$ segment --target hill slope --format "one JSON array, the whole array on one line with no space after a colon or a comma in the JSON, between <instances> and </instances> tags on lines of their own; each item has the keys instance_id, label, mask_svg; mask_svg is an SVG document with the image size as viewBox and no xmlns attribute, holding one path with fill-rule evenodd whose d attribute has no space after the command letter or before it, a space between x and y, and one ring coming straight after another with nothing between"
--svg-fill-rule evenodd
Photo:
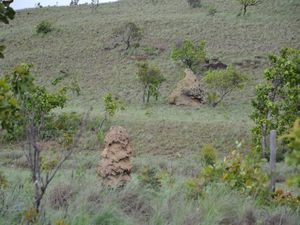
<instances>
[{"instance_id":1,"label":"hill slope","mask_svg":"<svg viewBox=\"0 0 300 225\"><path fill-rule=\"evenodd\" d=\"M260 5L249 9L249 15L237 17L240 7L236 1L210 0L203 1L203 8L190 9L185 0L165 0L155 4L148 0L121 0L120 2L100 5L96 10L86 5L75 7L59 7L24 10L18 11L16 18L9 26L1 25L0 36L7 47L4 60L0 60L0 67L9 72L11 67L20 62L32 63L38 81L44 84L49 83L63 71L69 74L63 82L69 82L73 79L77 79L82 89L82 95L71 100L67 110L85 111L93 105L95 114L101 113L102 96L107 92L111 92L127 102L126 110L119 113L113 122L128 127L133 137L136 153L167 154L197 151L203 143L213 143L220 148L226 148L232 145L235 140L249 139L250 122L248 118L253 87L262 78L262 72L266 65L265 57L267 53L276 52L283 47L300 48L300 2L295 0L282 1L278 0L266 0ZM170 52L177 40L185 38L196 40L206 40L208 53L212 57L217 57L227 64L238 64L242 70L248 73L253 82L241 93L237 93L227 100L224 105L214 109L205 106L199 109L173 107L167 105L167 97L183 74L182 69L170 60ZM136 69L136 55L145 55L145 48L157 48L162 50L156 56L148 56L151 61L160 67L167 80L163 85L159 102L146 109L141 104L141 92L135 75ZM112 49L116 42L113 36L113 31L125 22L134 22L143 28L145 36L141 43L141 49L126 53L122 45ZM44 36L36 35L35 28L41 20L47 20L53 23L54 31ZM208 9L212 6L216 7L217 13L213 16L208 16Z\"/></svg>"}]
</instances>

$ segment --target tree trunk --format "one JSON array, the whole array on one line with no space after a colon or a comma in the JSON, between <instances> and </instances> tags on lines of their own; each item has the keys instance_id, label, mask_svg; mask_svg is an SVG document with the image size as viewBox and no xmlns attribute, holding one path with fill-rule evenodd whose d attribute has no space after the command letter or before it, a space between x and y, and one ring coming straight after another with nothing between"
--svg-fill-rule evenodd
<instances>
[{"instance_id":1,"label":"tree trunk","mask_svg":"<svg viewBox=\"0 0 300 225\"><path fill-rule=\"evenodd\" d=\"M262 158L266 158L267 154L266 155L267 143L267 125L265 124L263 124L262 129L262 137L261 142L262 154Z\"/></svg>"},{"instance_id":2,"label":"tree trunk","mask_svg":"<svg viewBox=\"0 0 300 225\"><path fill-rule=\"evenodd\" d=\"M270 135L270 170L271 174L270 187L270 191L273 192L275 191L276 179L276 130L271 130Z\"/></svg>"},{"instance_id":3,"label":"tree trunk","mask_svg":"<svg viewBox=\"0 0 300 225\"><path fill-rule=\"evenodd\" d=\"M150 99L150 91L148 89L147 96L147 103L149 103Z\"/></svg>"},{"instance_id":4,"label":"tree trunk","mask_svg":"<svg viewBox=\"0 0 300 225\"><path fill-rule=\"evenodd\" d=\"M243 15L245 15L246 14L248 5L244 5L243 10Z\"/></svg>"}]
</instances>

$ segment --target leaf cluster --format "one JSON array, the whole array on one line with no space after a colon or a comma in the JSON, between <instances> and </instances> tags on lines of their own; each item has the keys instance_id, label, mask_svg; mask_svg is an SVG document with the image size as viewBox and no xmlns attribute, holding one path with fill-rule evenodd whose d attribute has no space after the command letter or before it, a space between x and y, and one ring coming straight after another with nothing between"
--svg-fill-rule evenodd
<instances>
[{"instance_id":1,"label":"leaf cluster","mask_svg":"<svg viewBox=\"0 0 300 225\"><path fill-rule=\"evenodd\" d=\"M124 109L124 107L121 101L120 102L117 98L113 97L112 93L107 93L103 98L104 103L105 111L111 117L113 117L118 109Z\"/></svg>"},{"instance_id":2,"label":"leaf cluster","mask_svg":"<svg viewBox=\"0 0 300 225\"><path fill-rule=\"evenodd\" d=\"M6 24L9 24L9 20L10 20L14 19L15 15L15 11L10 7L10 4L14 1L12 0L0 0L0 22L2 22ZM4 45L0 45L0 58L4 58L3 51L5 50L5 46Z\"/></svg>"},{"instance_id":3,"label":"leaf cluster","mask_svg":"<svg viewBox=\"0 0 300 225\"><path fill-rule=\"evenodd\" d=\"M23 133L27 123L29 121L36 123L41 123L50 113L55 108L64 107L67 99L66 95L67 87L65 87L53 93L48 92L45 87L39 86L34 83L34 78L30 72L31 65L27 64L19 64L14 70L12 74L1 78L0 83L0 127L7 131L9 138L14 139Z\"/></svg>"}]
</instances>

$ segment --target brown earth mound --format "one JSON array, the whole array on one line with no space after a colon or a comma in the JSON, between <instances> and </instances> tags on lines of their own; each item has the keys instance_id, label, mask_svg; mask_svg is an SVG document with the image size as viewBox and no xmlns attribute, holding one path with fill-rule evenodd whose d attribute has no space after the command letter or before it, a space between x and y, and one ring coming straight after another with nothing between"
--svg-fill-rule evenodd
<instances>
[{"instance_id":1,"label":"brown earth mound","mask_svg":"<svg viewBox=\"0 0 300 225\"><path fill-rule=\"evenodd\" d=\"M123 127L117 126L111 128L106 135L105 140L105 147L101 155L102 158L97 168L97 172L102 181L104 185L111 186L123 186L126 182L130 180L130 175L132 167L130 159L132 153L132 149L130 145L130 141L129 136L126 130Z\"/></svg>"},{"instance_id":2,"label":"brown earth mound","mask_svg":"<svg viewBox=\"0 0 300 225\"><path fill-rule=\"evenodd\" d=\"M183 79L178 82L176 87L171 94L169 98L169 102L170 104L179 105L194 106L198 106L204 103L204 91L200 88L200 84L197 77L194 74L190 69L186 69L185 71L185 75L184 79Z\"/></svg>"}]
</instances>

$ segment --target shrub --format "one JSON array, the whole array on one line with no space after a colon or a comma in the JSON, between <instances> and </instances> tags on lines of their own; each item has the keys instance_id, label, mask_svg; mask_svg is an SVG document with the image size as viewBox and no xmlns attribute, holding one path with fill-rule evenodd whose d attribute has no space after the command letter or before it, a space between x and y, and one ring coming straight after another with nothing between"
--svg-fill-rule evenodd
<instances>
[{"instance_id":1,"label":"shrub","mask_svg":"<svg viewBox=\"0 0 300 225\"><path fill-rule=\"evenodd\" d=\"M180 60L183 64L192 70L194 70L196 66L200 63L205 63L203 62L207 61L206 54L205 45L207 44L203 41L199 42L199 44L195 44L190 40L184 40L183 43L179 43L172 51L171 56L172 59L176 61Z\"/></svg>"},{"instance_id":2,"label":"shrub","mask_svg":"<svg viewBox=\"0 0 300 225\"><path fill-rule=\"evenodd\" d=\"M208 165L203 167L201 171L196 177L188 179L186 183L186 187L187 187L192 196L197 196L201 195L204 188L212 183L224 183L232 189L234 189L242 193L256 197L263 202L267 200L268 194L268 189L267 185L268 177L262 169L262 164L265 162L260 160L254 155L243 156L238 150L234 150L221 161L216 160L214 164Z\"/></svg>"},{"instance_id":3,"label":"shrub","mask_svg":"<svg viewBox=\"0 0 300 225\"><path fill-rule=\"evenodd\" d=\"M208 10L208 14L209 16L213 16L217 13L217 9L213 6L210 6Z\"/></svg>"},{"instance_id":4,"label":"shrub","mask_svg":"<svg viewBox=\"0 0 300 225\"><path fill-rule=\"evenodd\" d=\"M216 160L216 149L211 145L207 144L203 146L200 153L201 161L204 166L213 166L215 164Z\"/></svg>"},{"instance_id":5,"label":"shrub","mask_svg":"<svg viewBox=\"0 0 300 225\"><path fill-rule=\"evenodd\" d=\"M144 185L146 186L157 190L158 189L161 187L161 183L158 174L158 170L155 168L147 166L144 166L144 167L140 172L138 176L139 181Z\"/></svg>"},{"instance_id":6,"label":"shrub","mask_svg":"<svg viewBox=\"0 0 300 225\"><path fill-rule=\"evenodd\" d=\"M188 3L191 8L201 7L201 0L187 0Z\"/></svg>"},{"instance_id":7,"label":"shrub","mask_svg":"<svg viewBox=\"0 0 300 225\"><path fill-rule=\"evenodd\" d=\"M208 71L203 79L204 82L209 89L208 92L208 99L213 107L217 106L226 96L235 90L244 88L245 81L247 81L247 77L239 71L234 68L235 67L230 66L225 70L218 70Z\"/></svg>"},{"instance_id":8,"label":"shrub","mask_svg":"<svg viewBox=\"0 0 300 225\"><path fill-rule=\"evenodd\" d=\"M152 96L157 100L159 95L159 88L161 84L165 79L161 73L159 68L152 66L147 62L144 62L137 65L138 66L138 70L137 74L140 82L142 84L143 92L143 100L144 104L145 102L149 103L150 99L151 95Z\"/></svg>"},{"instance_id":9,"label":"shrub","mask_svg":"<svg viewBox=\"0 0 300 225\"><path fill-rule=\"evenodd\" d=\"M39 34L46 34L52 31L53 29L52 24L48 21L44 21L46 20L42 21L38 24L36 28L36 32Z\"/></svg>"}]
</instances>

